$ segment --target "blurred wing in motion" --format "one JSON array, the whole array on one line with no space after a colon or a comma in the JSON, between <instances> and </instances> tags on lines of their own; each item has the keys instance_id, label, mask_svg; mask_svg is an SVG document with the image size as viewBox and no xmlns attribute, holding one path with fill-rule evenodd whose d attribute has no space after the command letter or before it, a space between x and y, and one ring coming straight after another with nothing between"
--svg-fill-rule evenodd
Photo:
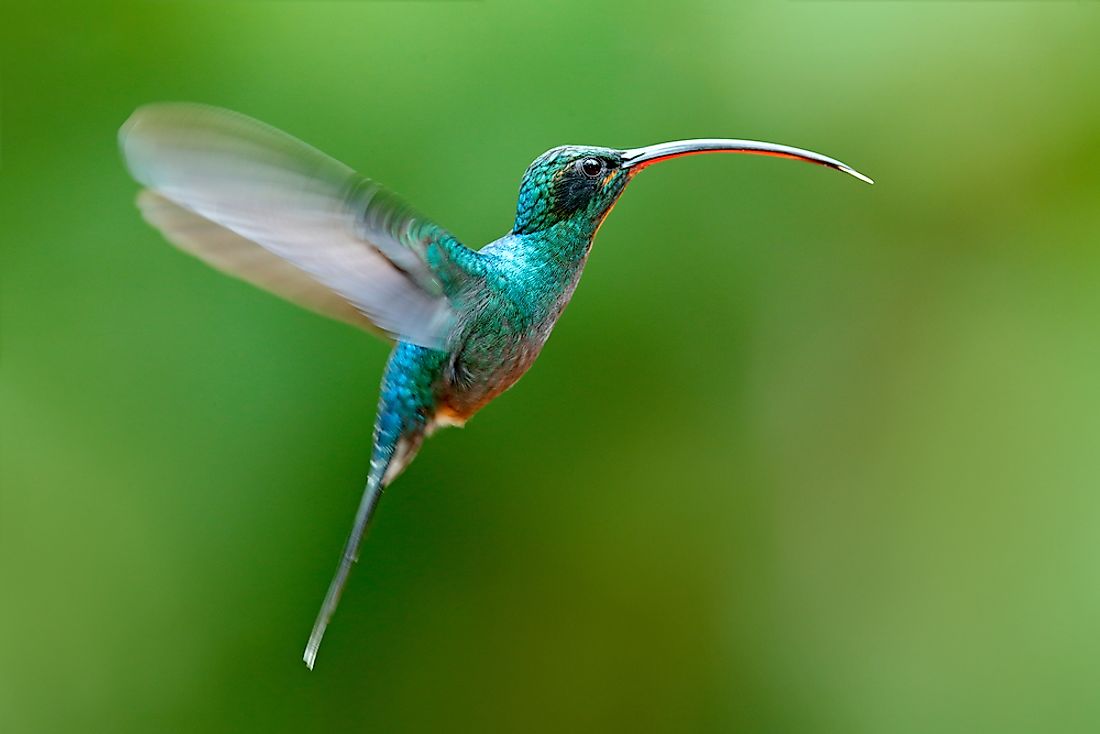
<instances>
[{"instance_id":1,"label":"blurred wing in motion","mask_svg":"<svg viewBox=\"0 0 1100 734\"><path fill-rule=\"evenodd\" d=\"M138 197L143 215L173 243L215 267L315 311L405 341L431 348L442 348L455 314L438 273L426 262L428 248L451 235L416 214L397 197L312 147L254 119L221 109L191 104L158 104L139 108L120 130L120 145L131 174L150 190Z\"/></svg>"},{"instance_id":2,"label":"blurred wing in motion","mask_svg":"<svg viewBox=\"0 0 1100 734\"><path fill-rule=\"evenodd\" d=\"M145 220L158 229L173 244L218 270L241 279L312 311L385 336L385 332L379 329L351 303L290 262L279 257L253 242L165 198L149 189L140 191L137 203Z\"/></svg>"}]
</instances>

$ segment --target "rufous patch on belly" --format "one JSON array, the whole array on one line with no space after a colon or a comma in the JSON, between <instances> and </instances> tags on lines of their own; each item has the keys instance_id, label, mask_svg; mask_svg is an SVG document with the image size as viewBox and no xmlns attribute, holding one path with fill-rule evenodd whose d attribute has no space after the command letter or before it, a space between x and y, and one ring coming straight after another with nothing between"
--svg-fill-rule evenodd
<instances>
[{"instance_id":1,"label":"rufous patch on belly","mask_svg":"<svg viewBox=\"0 0 1100 734\"><path fill-rule=\"evenodd\" d=\"M448 405L444 404L437 408L430 424L429 433L440 427L463 427L469 416L461 415Z\"/></svg>"}]
</instances>

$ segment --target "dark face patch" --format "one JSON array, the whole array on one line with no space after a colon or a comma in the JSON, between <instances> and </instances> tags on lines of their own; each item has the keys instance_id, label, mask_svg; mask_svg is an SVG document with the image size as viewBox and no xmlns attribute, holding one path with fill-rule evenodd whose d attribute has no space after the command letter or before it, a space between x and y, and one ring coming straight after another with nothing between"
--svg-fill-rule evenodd
<instances>
[{"instance_id":1,"label":"dark face patch","mask_svg":"<svg viewBox=\"0 0 1100 734\"><path fill-rule=\"evenodd\" d=\"M560 218L566 218L578 210L586 207L595 195L600 187L600 179L589 175L582 170L584 159L564 168L555 180L552 191L554 213Z\"/></svg>"}]
</instances>

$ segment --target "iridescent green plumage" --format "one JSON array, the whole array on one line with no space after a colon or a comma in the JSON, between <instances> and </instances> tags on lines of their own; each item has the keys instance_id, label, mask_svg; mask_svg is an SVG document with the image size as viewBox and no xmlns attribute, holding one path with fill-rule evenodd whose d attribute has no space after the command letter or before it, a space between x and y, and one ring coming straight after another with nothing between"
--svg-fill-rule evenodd
<instances>
[{"instance_id":1,"label":"iridescent green plumage","mask_svg":"<svg viewBox=\"0 0 1100 734\"><path fill-rule=\"evenodd\" d=\"M514 227L507 235L474 252L373 182L294 138L241 115L200 105L171 104L140 108L120 131L120 143L131 172L147 188L138 199L145 217L176 244L222 270L315 310L396 339L383 379L366 488L336 576L331 584L304 654L312 668L324 632L334 611L383 488L412 460L426 435L443 425L462 425L482 407L515 383L535 361L578 283L597 230L633 175L651 163L693 153L738 152L796 158L841 170L869 181L842 163L811 152L767 143L721 139L683 141L629 150L569 145L547 151L530 165L522 178Z\"/></svg>"}]
</instances>

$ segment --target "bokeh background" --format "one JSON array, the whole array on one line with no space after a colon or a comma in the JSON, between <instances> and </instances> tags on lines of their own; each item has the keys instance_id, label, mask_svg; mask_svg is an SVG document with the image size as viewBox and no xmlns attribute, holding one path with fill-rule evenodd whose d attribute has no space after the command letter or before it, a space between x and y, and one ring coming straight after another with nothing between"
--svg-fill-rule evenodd
<instances>
[{"instance_id":1,"label":"bokeh background","mask_svg":"<svg viewBox=\"0 0 1100 734\"><path fill-rule=\"evenodd\" d=\"M6 3L1 24L2 429L0 503L0 730L7 732L305 732L1097 732L1100 721L1100 2L807 2L638 4L457 2L163 2ZM563 142L632 146L697 135L751 137L812 148L850 163L879 181L873 188L820 168L769 159L717 156L675 161L638 177L602 230L577 296L533 372L465 429L438 434L387 496L313 674L300 663L301 651L358 501L386 344L219 275L176 251L140 220L116 148L116 130L138 104L184 99L232 107L290 131L392 187L473 246L509 230L519 175L535 154Z\"/></svg>"}]
</instances>

